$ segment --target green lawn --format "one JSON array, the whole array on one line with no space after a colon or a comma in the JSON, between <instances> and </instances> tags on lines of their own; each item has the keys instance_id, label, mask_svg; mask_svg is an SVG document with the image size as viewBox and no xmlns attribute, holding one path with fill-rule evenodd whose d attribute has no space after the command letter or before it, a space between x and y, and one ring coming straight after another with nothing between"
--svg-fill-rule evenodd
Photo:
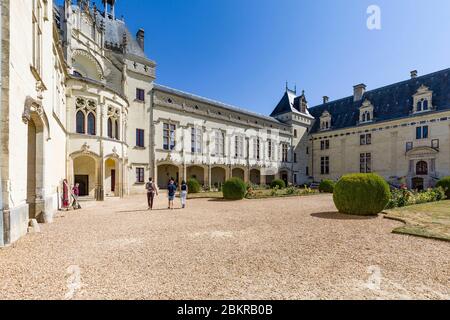
<instances>
[{"instance_id":1,"label":"green lawn","mask_svg":"<svg viewBox=\"0 0 450 320\"><path fill-rule=\"evenodd\" d=\"M188 193L188 199L192 199L209 198L222 199L223 197L223 193L221 192L212 192L212 191L210 192L191 193Z\"/></svg>"},{"instance_id":2,"label":"green lawn","mask_svg":"<svg viewBox=\"0 0 450 320\"><path fill-rule=\"evenodd\" d=\"M406 234L423 237L436 239L450 241L450 201L441 201L439 202L429 203L406 207L389 210L386 211L387 215L385 217L389 219L399 220L405 223L405 226L398 228L393 231L395 233Z\"/></svg>"},{"instance_id":3,"label":"green lawn","mask_svg":"<svg viewBox=\"0 0 450 320\"><path fill-rule=\"evenodd\" d=\"M298 189L295 194L290 194L287 189L277 190L276 192L270 189L264 189L260 190L254 190L251 195L247 195L246 199L257 199L274 198L287 197L304 196L314 194L319 194L315 191L311 191L307 192L303 189ZM188 199L197 199L206 198L223 199L223 192L210 192L202 192L194 194L192 193L188 194Z\"/></svg>"}]
</instances>

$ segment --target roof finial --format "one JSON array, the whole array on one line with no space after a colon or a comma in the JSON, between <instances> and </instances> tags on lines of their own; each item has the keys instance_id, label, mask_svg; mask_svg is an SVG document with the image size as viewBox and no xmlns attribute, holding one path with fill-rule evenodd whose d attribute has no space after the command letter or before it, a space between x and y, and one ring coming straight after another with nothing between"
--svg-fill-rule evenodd
<instances>
[{"instance_id":1,"label":"roof finial","mask_svg":"<svg viewBox=\"0 0 450 320\"><path fill-rule=\"evenodd\" d=\"M288 81L286 81L286 93L288 90Z\"/></svg>"}]
</instances>

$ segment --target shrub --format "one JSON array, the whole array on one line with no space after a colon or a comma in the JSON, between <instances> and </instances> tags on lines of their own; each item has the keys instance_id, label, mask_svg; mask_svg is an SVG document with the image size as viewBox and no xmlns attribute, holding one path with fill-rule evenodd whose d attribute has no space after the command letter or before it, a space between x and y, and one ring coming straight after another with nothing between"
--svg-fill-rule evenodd
<instances>
[{"instance_id":1,"label":"shrub","mask_svg":"<svg viewBox=\"0 0 450 320\"><path fill-rule=\"evenodd\" d=\"M188 180L187 183L189 193L199 193L201 189L201 186L197 179L192 178Z\"/></svg>"},{"instance_id":2,"label":"shrub","mask_svg":"<svg viewBox=\"0 0 450 320\"><path fill-rule=\"evenodd\" d=\"M413 205L444 200L446 197L445 190L441 187L433 189L429 189L425 191L419 192L413 192L405 189L401 190L393 190L391 193L392 195L387 208L392 209L392 208L408 206Z\"/></svg>"},{"instance_id":3,"label":"shrub","mask_svg":"<svg viewBox=\"0 0 450 320\"><path fill-rule=\"evenodd\" d=\"M319 186L319 191L323 193L333 193L335 184L335 182L331 180L327 179L321 182Z\"/></svg>"},{"instance_id":4,"label":"shrub","mask_svg":"<svg viewBox=\"0 0 450 320\"><path fill-rule=\"evenodd\" d=\"M227 181L224 184L222 189L223 193L225 199L232 200L240 200L244 198L246 194L247 190L247 185L239 178L232 178Z\"/></svg>"},{"instance_id":5,"label":"shrub","mask_svg":"<svg viewBox=\"0 0 450 320\"><path fill-rule=\"evenodd\" d=\"M272 189L276 189L274 188L278 187L278 189L284 189L286 186L285 182L283 180L279 179L274 179L276 180L272 181L271 185L270 185Z\"/></svg>"},{"instance_id":6,"label":"shrub","mask_svg":"<svg viewBox=\"0 0 450 320\"><path fill-rule=\"evenodd\" d=\"M286 189L286 195L300 195L300 190L298 188L291 186Z\"/></svg>"},{"instance_id":7,"label":"shrub","mask_svg":"<svg viewBox=\"0 0 450 320\"><path fill-rule=\"evenodd\" d=\"M334 191L334 202L339 212L346 214L359 215L375 215L383 211L386 207L391 197L389 186L383 178L375 174L351 174L342 177L335 186Z\"/></svg>"},{"instance_id":8,"label":"shrub","mask_svg":"<svg viewBox=\"0 0 450 320\"><path fill-rule=\"evenodd\" d=\"M449 200L450 198L450 176L449 176L441 179L436 185L436 187L440 187L444 189L446 193L446 196Z\"/></svg>"}]
</instances>

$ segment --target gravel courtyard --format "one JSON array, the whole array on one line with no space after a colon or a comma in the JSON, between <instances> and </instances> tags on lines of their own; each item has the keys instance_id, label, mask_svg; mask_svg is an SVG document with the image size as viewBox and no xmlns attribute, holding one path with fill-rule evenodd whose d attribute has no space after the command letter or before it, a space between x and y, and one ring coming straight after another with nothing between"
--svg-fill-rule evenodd
<instances>
[{"instance_id":1,"label":"gravel courtyard","mask_svg":"<svg viewBox=\"0 0 450 320\"><path fill-rule=\"evenodd\" d=\"M159 196L156 206L159 210L147 211L144 197L133 196L123 200L109 199L103 203L87 203L85 209L75 212L59 213L53 224L41 225L41 233L28 235L13 246L0 250L0 299L333 299L450 299L450 243L392 234L391 231L402 223L381 218L357 218L337 214L330 195L318 195L309 197L226 202L204 199L190 200L188 209L167 211L165 197Z\"/></svg>"}]
</instances>

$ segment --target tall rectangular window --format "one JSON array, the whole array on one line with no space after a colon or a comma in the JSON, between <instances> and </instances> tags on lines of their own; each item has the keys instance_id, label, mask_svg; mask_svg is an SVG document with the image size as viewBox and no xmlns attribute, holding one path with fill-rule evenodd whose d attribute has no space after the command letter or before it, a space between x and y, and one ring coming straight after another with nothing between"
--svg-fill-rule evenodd
<instances>
[{"instance_id":1,"label":"tall rectangular window","mask_svg":"<svg viewBox=\"0 0 450 320\"><path fill-rule=\"evenodd\" d=\"M145 100L145 91L143 89L137 88L136 89L136 100L142 102L146 101Z\"/></svg>"},{"instance_id":2,"label":"tall rectangular window","mask_svg":"<svg viewBox=\"0 0 450 320\"><path fill-rule=\"evenodd\" d=\"M201 154L202 152L202 129L200 128L191 128L191 152Z\"/></svg>"},{"instance_id":3,"label":"tall rectangular window","mask_svg":"<svg viewBox=\"0 0 450 320\"><path fill-rule=\"evenodd\" d=\"M294 154L294 163L295 163L299 162L297 160L297 153L294 152L293 156Z\"/></svg>"},{"instance_id":4,"label":"tall rectangular window","mask_svg":"<svg viewBox=\"0 0 450 320\"><path fill-rule=\"evenodd\" d=\"M360 135L360 145L371 145L371 134L362 134L364 135Z\"/></svg>"},{"instance_id":5,"label":"tall rectangular window","mask_svg":"<svg viewBox=\"0 0 450 320\"><path fill-rule=\"evenodd\" d=\"M416 139L420 140L421 139L428 139L429 135L429 127L427 126L416 127Z\"/></svg>"},{"instance_id":6,"label":"tall rectangular window","mask_svg":"<svg viewBox=\"0 0 450 320\"><path fill-rule=\"evenodd\" d=\"M254 138L254 157L256 160L260 160L260 139L258 138Z\"/></svg>"},{"instance_id":7,"label":"tall rectangular window","mask_svg":"<svg viewBox=\"0 0 450 320\"><path fill-rule=\"evenodd\" d=\"M244 140L243 136L241 136L237 135L236 137L235 135L235 158L243 158L244 156Z\"/></svg>"},{"instance_id":8,"label":"tall rectangular window","mask_svg":"<svg viewBox=\"0 0 450 320\"><path fill-rule=\"evenodd\" d=\"M273 152L272 147L273 149L272 140L270 139L267 140L268 146L268 156L269 160L272 160L273 154Z\"/></svg>"},{"instance_id":9,"label":"tall rectangular window","mask_svg":"<svg viewBox=\"0 0 450 320\"><path fill-rule=\"evenodd\" d=\"M144 183L145 179L144 174L144 168L136 168L136 182L139 183Z\"/></svg>"},{"instance_id":10,"label":"tall rectangular window","mask_svg":"<svg viewBox=\"0 0 450 320\"><path fill-rule=\"evenodd\" d=\"M284 143L282 145L282 162L288 162L288 145Z\"/></svg>"},{"instance_id":11,"label":"tall rectangular window","mask_svg":"<svg viewBox=\"0 0 450 320\"><path fill-rule=\"evenodd\" d=\"M215 133L215 155L219 157L223 157L224 156L225 138L225 133L220 130L216 130Z\"/></svg>"},{"instance_id":12,"label":"tall rectangular window","mask_svg":"<svg viewBox=\"0 0 450 320\"><path fill-rule=\"evenodd\" d=\"M139 147L143 148L145 147L144 130L142 129L136 129L136 146Z\"/></svg>"},{"instance_id":13,"label":"tall rectangular window","mask_svg":"<svg viewBox=\"0 0 450 320\"><path fill-rule=\"evenodd\" d=\"M360 173L371 173L372 171L371 166L372 168L372 160L371 153L361 153L360 156Z\"/></svg>"},{"instance_id":14,"label":"tall rectangular window","mask_svg":"<svg viewBox=\"0 0 450 320\"><path fill-rule=\"evenodd\" d=\"M176 142L175 139L176 126L174 124L164 123L163 126L163 149L166 150L174 150Z\"/></svg>"},{"instance_id":15,"label":"tall rectangular window","mask_svg":"<svg viewBox=\"0 0 450 320\"><path fill-rule=\"evenodd\" d=\"M330 140L325 140L321 141L321 150L328 150L330 147Z\"/></svg>"},{"instance_id":16,"label":"tall rectangular window","mask_svg":"<svg viewBox=\"0 0 450 320\"><path fill-rule=\"evenodd\" d=\"M321 157L321 174L324 175L328 175L330 172L329 162L329 158L328 156L326 157Z\"/></svg>"},{"instance_id":17,"label":"tall rectangular window","mask_svg":"<svg viewBox=\"0 0 450 320\"><path fill-rule=\"evenodd\" d=\"M309 167L306 167L305 173L306 171L306 176L309 176Z\"/></svg>"},{"instance_id":18,"label":"tall rectangular window","mask_svg":"<svg viewBox=\"0 0 450 320\"><path fill-rule=\"evenodd\" d=\"M43 46L42 41L43 19L42 5L40 0L33 0L32 20L33 42L33 67L40 76L42 72L42 48Z\"/></svg>"}]
</instances>

